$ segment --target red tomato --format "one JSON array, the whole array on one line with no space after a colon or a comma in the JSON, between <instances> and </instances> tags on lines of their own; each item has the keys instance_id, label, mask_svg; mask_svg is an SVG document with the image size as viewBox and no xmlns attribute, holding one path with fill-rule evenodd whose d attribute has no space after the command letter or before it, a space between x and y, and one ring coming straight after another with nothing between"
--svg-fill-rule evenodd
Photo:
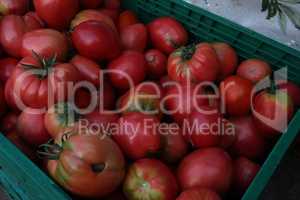
<instances>
[{"instance_id":1,"label":"red tomato","mask_svg":"<svg viewBox=\"0 0 300 200\"><path fill-rule=\"evenodd\" d=\"M172 173L168 167L161 162L157 160L151 159L145 159L135 162L130 168L124 183L124 192L128 199L154 199L173 200L175 199L179 190L175 177Z\"/></svg>"},{"instance_id":2,"label":"red tomato","mask_svg":"<svg viewBox=\"0 0 300 200\"><path fill-rule=\"evenodd\" d=\"M101 6L103 2L103 0L78 0L80 1L80 5L84 8L89 9L93 9L97 8Z\"/></svg>"},{"instance_id":3,"label":"red tomato","mask_svg":"<svg viewBox=\"0 0 300 200\"><path fill-rule=\"evenodd\" d=\"M256 159L263 158L264 154L266 151L267 144L265 140L261 135L260 132L255 125L252 117L241 117L243 118L239 118L233 119L231 121L235 127L235 131L236 138L235 136L235 141L231 147L231 151L234 155L243 156L244 156L250 159Z\"/></svg>"},{"instance_id":4,"label":"red tomato","mask_svg":"<svg viewBox=\"0 0 300 200\"><path fill-rule=\"evenodd\" d=\"M93 93L92 93L88 90L84 88L80 88L75 91L75 97L74 102L77 107L77 108L82 109L87 109L91 103L91 98ZM95 91L96 94L99 91Z\"/></svg>"},{"instance_id":5,"label":"red tomato","mask_svg":"<svg viewBox=\"0 0 300 200\"><path fill-rule=\"evenodd\" d=\"M118 24L119 14L119 10L112 9L108 9L102 8L98 10L100 11L99 12L109 17L113 20L115 24Z\"/></svg>"},{"instance_id":6,"label":"red tomato","mask_svg":"<svg viewBox=\"0 0 300 200\"><path fill-rule=\"evenodd\" d=\"M106 110L104 109L110 110L115 108L116 104L116 95L114 89L111 85L109 81L105 81L103 85L103 88L100 88L99 93L100 100L99 101L99 106L100 108Z\"/></svg>"},{"instance_id":7,"label":"red tomato","mask_svg":"<svg viewBox=\"0 0 300 200\"><path fill-rule=\"evenodd\" d=\"M58 146L60 147L54 160L49 160L47 166L50 176L56 181L65 189L76 195L86 198L101 198L109 194L118 188L125 174L125 162L121 151L116 143L108 137L104 137L102 138L96 135L91 135L89 131L78 132L74 130L67 137L66 141L61 144L53 145L54 150ZM51 147L48 148L51 152Z\"/></svg>"},{"instance_id":8,"label":"red tomato","mask_svg":"<svg viewBox=\"0 0 300 200\"><path fill-rule=\"evenodd\" d=\"M18 114L14 112L10 112L8 113L1 119L0 126L0 131L5 134L6 134L16 129L16 125L18 117Z\"/></svg>"},{"instance_id":9,"label":"red tomato","mask_svg":"<svg viewBox=\"0 0 300 200\"><path fill-rule=\"evenodd\" d=\"M167 58L163 53L158 50L154 49L150 49L152 50L148 50L145 54L145 58L147 63L147 75L151 78L159 79L160 78L166 74L167 62Z\"/></svg>"},{"instance_id":10,"label":"red tomato","mask_svg":"<svg viewBox=\"0 0 300 200\"><path fill-rule=\"evenodd\" d=\"M75 47L79 52L79 54L88 58L93 59L97 61L115 59L120 53L120 43L118 35L110 26L103 22L93 21L89 21L82 23L76 27L72 33L72 40Z\"/></svg>"},{"instance_id":11,"label":"red tomato","mask_svg":"<svg viewBox=\"0 0 300 200\"><path fill-rule=\"evenodd\" d=\"M50 136L47 131L44 125L44 114L40 114L39 115L38 110L27 108L23 110L23 111L20 115L17 121L17 132L20 137L27 143L33 146L38 146L47 142L50 138Z\"/></svg>"},{"instance_id":12,"label":"red tomato","mask_svg":"<svg viewBox=\"0 0 300 200\"><path fill-rule=\"evenodd\" d=\"M18 63L18 60L13 58L8 58L10 57L6 58L0 59L0 80L2 83L6 83L6 82L11 76L13 72L13 71Z\"/></svg>"},{"instance_id":13,"label":"red tomato","mask_svg":"<svg viewBox=\"0 0 300 200\"><path fill-rule=\"evenodd\" d=\"M232 179L233 172L233 168L232 161L230 157L226 152L221 149L217 148L208 148L206 149L198 150L185 157L181 163L178 169L178 179L183 189L189 189L195 187L200 187L211 188L219 193L223 193L227 192L230 186Z\"/></svg>"},{"instance_id":14,"label":"red tomato","mask_svg":"<svg viewBox=\"0 0 300 200\"><path fill-rule=\"evenodd\" d=\"M255 59L250 59L241 63L238 68L237 73L238 76L242 77L251 81L254 83L256 83L263 79L264 78L271 75L272 71L272 70L269 64L261 60Z\"/></svg>"},{"instance_id":15,"label":"red tomato","mask_svg":"<svg viewBox=\"0 0 300 200\"><path fill-rule=\"evenodd\" d=\"M48 27L60 30L67 29L71 21L78 11L79 9L79 0L65 0L61 1L53 0L33 0L34 6L37 13L43 20L47 23Z\"/></svg>"},{"instance_id":16,"label":"red tomato","mask_svg":"<svg viewBox=\"0 0 300 200\"><path fill-rule=\"evenodd\" d=\"M6 101L4 87L0 82L0 116L2 116L5 112L7 108L6 109L7 105L6 107Z\"/></svg>"},{"instance_id":17,"label":"red tomato","mask_svg":"<svg viewBox=\"0 0 300 200\"><path fill-rule=\"evenodd\" d=\"M214 191L210 189L203 188L197 187L190 189L183 192L176 200L221 200L221 197Z\"/></svg>"},{"instance_id":18,"label":"red tomato","mask_svg":"<svg viewBox=\"0 0 300 200\"><path fill-rule=\"evenodd\" d=\"M150 35L150 37L155 48L167 54L171 53L178 48L185 45L188 41L188 34L186 30L184 28L176 19L169 17L162 17L156 19L149 24L148 27Z\"/></svg>"},{"instance_id":19,"label":"red tomato","mask_svg":"<svg viewBox=\"0 0 300 200\"><path fill-rule=\"evenodd\" d=\"M241 157L234 161L234 168L233 183L233 187L235 192L240 194L241 196L247 190L251 183L252 182L259 171L260 170L260 166L257 164L251 161L246 158L242 157Z\"/></svg>"},{"instance_id":20,"label":"red tomato","mask_svg":"<svg viewBox=\"0 0 300 200\"><path fill-rule=\"evenodd\" d=\"M54 56L56 57L58 61L62 61L66 58L68 51L68 43L67 39L65 35L57 31L50 29L38 29L40 30L36 30L26 33L23 37L21 49L21 53L22 57L32 56L33 51L38 54L42 56L47 58L51 58Z\"/></svg>"},{"instance_id":21,"label":"red tomato","mask_svg":"<svg viewBox=\"0 0 300 200\"><path fill-rule=\"evenodd\" d=\"M281 83L279 86L280 90L284 91L286 90L289 95L292 99L295 106L299 107L300 105L300 87L297 85L291 82L286 82L288 83Z\"/></svg>"},{"instance_id":22,"label":"red tomato","mask_svg":"<svg viewBox=\"0 0 300 200\"><path fill-rule=\"evenodd\" d=\"M121 5L121 1L119 0L104 0L104 7L108 9L120 9Z\"/></svg>"},{"instance_id":23,"label":"red tomato","mask_svg":"<svg viewBox=\"0 0 300 200\"><path fill-rule=\"evenodd\" d=\"M156 117L139 113L129 113L122 116L119 120L119 126L117 132L114 132L113 135L114 140L117 142L125 154L130 158L135 160L147 157L151 154L157 153L160 149L161 139L159 134L157 128L159 121Z\"/></svg>"},{"instance_id":24,"label":"red tomato","mask_svg":"<svg viewBox=\"0 0 300 200\"><path fill-rule=\"evenodd\" d=\"M99 11L95 10L84 10L80 12L79 12L72 21L70 27L72 31L75 27L84 22L92 20L95 21L103 22L104 23L111 27L111 28L117 32L117 30L113 21L111 18L104 14Z\"/></svg>"},{"instance_id":25,"label":"red tomato","mask_svg":"<svg viewBox=\"0 0 300 200\"><path fill-rule=\"evenodd\" d=\"M12 15L5 16L2 20L0 26L0 35L1 43L5 51L10 55L14 57L21 57L22 38L25 33L33 30L42 28L42 24L32 14L29 13L23 17L22 16Z\"/></svg>"},{"instance_id":26,"label":"red tomato","mask_svg":"<svg viewBox=\"0 0 300 200\"><path fill-rule=\"evenodd\" d=\"M0 0L0 5L1 9L0 14L3 15L7 15L11 14L22 15L26 13L26 12L29 8L29 0Z\"/></svg>"},{"instance_id":27,"label":"red tomato","mask_svg":"<svg viewBox=\"0 0 300 200\"><path fill-rule=\"evenodd\" d=\"M118 22L118 27L119 31L123 30L125 27L135 24L139 23L139 21L135 13L131 11L127 10L125 11L124 11L120 14Z\"/></svg>"},{"instance_id":28,"label":"red tomato","mask_svg":"<svg viewBox=\"0 0 300 200\"><path fill-rule=\"evenodd\" d=\"M201 43L199 44L180 48L171 54L168 60L168 74L171 79L180 82L185 82L190 81L194 82L211 81L215 81L218 77L220 70L220 64L217 55L215 51L211 45L207 43Z\"/></svg>"},{"instance_id":29,"label":"red tomato","mask_svg":"<svg viewBox=\"0 0 300 200\"><path fill-rule=\"evenodd\" d=\"M293 116L294 112L294 108L292 100L290 96L285 92L279 91L271 92L263 91L256 96L255 96L253 104L254 109L253 113L256 126L264 136L269 137L273 137L284 131L287 127L289 121Z\"/></svg>"},{"instance_id":30,"label":"red tomato","mask_svg":"<svg viewBox=\"0 0 300 200\"><path fill-rule=\"evenodd\" d=\"M221 95L223 103L224 104L226 109L226 113L227 113L232 116L241 116L246 115L250 112L251 106L251 94L253 87L252 82L246 79L236 76L230 76L223 81L221 82L220 87Z\"/></svg>"},{"instance_id":31,"label":"red tomato","mask_svg":"<svg viewBox=\"0 0 300 200\"><path fill-rule=\"evenodd\" d=\"M147 29L144 24L136 24L128 26L121 30L120 34L121 40L122 45L125 50L134 50L138 51L143 52L147 45L148 36Z\"/></svg>"},{"instance_id":32,"label":"red tomato","mask_svg":"<svg viewBox=\"0 0 300 200\"><path fill-rule=\"evenodd\" d=\"M126 51L121 54L121 56L112 61L109 65L108 69L111 70L110 74L110 79L113 85L117 88L124 89L128 89L133 86L138 84L144 80L146 71L146 62L143 54L139 52L133 51Z\"/></svg>"},{"instance_id":33,"label":"red tomato","mask_svg":"<svg viewBox=\"0 0 300 200\"><path fill-rule=\"evenodd\" d=\"M212 45L216 52L218 56L221 66L221 71L219 80L222 80L230 75L232 75L235 71L237 67L238 63L238 56L235 50L229 45L225 43L213 43Z\"/></svg>"}]
</instances>

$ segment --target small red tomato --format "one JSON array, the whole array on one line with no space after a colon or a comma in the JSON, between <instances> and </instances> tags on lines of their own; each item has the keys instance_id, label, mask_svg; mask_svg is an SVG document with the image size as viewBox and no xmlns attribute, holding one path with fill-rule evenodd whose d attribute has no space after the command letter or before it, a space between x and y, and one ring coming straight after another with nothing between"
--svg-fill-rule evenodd
<instances>
[{"instance_id":1,"label":"small red tomato","mask_svg":"<svg viewBox=\"0 0 300 200\"><path fill-rule=\"evenodd\" d=\"M34 6L37 13L43 20L47 23L48 27L60 30L64 30L64 29L68 28L69 25L71 21L78 11L79 9L79 0L65 0L61 1L53 0L33 0Z\"/></svg>"},{"instance_id":2,"label":"small red tomato","mask_svg":"<svg viewBox=\"0 0 300 200\"><path fill-rule=\"evenodd\" d=\"M17 59L11 58L2 58L4 59L0 59L0 81L4 84L5 84L7 80L11 77L12 73L19 61Z\"/></svg>"},{"instance_id":3,"label":"small red tomato","mask_svg":"<svg viewBox=\"0 0 300 200\"><path fill-rule=\"evenodd\" d=\"M161 138L158 132L159 121L156 117L139 113L129 113L122 116L119 120L119 127L117 131L113 133L113 138L119 145L125 154L131 159L136 160L144 158L152 154L158 153L160 149L161 142Z\"/></svg>"},{"instance_id":4,"label":"small red tomato","mask_svg":"<svg viewBox=\"0 0 300 200\"><path fill-rule=\"evenodd\" d=\"M219 76L220 77L219 80L222 80L227 77L233 74L235 71L237 67L238 63L238 56L235 50L229 45L225 43L213 43L212 45L216 52L218 56L221 66L221 72Z\"/></svg>"},{"instance_id":5,"label":"small red tomato","mask_svg":"<svg viewBox=\"0 0 300 200\"><path fill-rule=\"evenodd\" d=\"M150 78L159 79L166 74L167 70L166 71L167 65L167 58L163 53L158 50L154 49L150 49L152 50L148 50L145 54L145 58L147 63L147 74Z\"/></svg>"},{"instance_id":6,"label":"small red tomato","mask_svg":"<svg viewBox=\"0 0 300 200\"><path fill-rule=\"evenodd\" d=\"M26 108L21 114L18 119L17 122L17 132L20 137L27 143L33 146L38 146L47 142L50 138L50 136L47 131L44 125L44 114L39 114L39 110L28 108Z\"/></svg>"},{"instance_id":7,"label":"small red tomato","mask_svg":"<svg viewBox=\"0 0 300 200\"><path fill-rule=\"evenodd\" d=\"M110 74L110 79L113 85L117 88L124 89L128 89L133 86L138 84L144 80L146 72L146 62L143 54L139 52L133 51L126 51L121 54L121 56L112 61L109 65L108 69L111 70L109 76Z\"/></svg>"},{"instance_id":8,"label":"small red tomato","mask_svg":"<svg viewBox=\"0 0 300 200\"><path fill-rule=\"evenodd\" d=\"M147 28L142 24L136 24L128 26L121 30L120 34L121 40L122 45L125 50L134 50L138 51L143 52L146 47L148 38Z\"/></svg>"},{"instance_id":9,"label":"small red tomato","mask_svg":"<svg viewBox=\"0 0 300 200\"><path fill-rule=\"evenodd\" d=\"M0 131L5 134L9 133L9 132L14 130L16 129L16 125L18 117L18 114L14 112L10 112L8 113L4 116L3 117L1 120L0 125Z\"/></svg>"},{"instance_id":10,"label":"small red tomato","mask_svg":"<svg viewBox=\"0 0 300 200\"><path fill-rule=\"evenodd\" d=\"M251 161L246 158L242 157L241 157L234 161L234 166L233 185L234 191L240 194L241 196L245 192L252 182L259 171L260 170L260 166L257 164Z\"/></svg>"},{"instance_id":11,"label":"small red tomato","mask_svg":"<svg viewBox=\"0 0 300 200\"><path fill-rule=\"evenodd\" d=\"M147 199L154 199L173 200L176 198L179 188L175 177L167 166L161 162L157 160L151 159L144 159L136 162L130 167L127 175L125 179L123 189L124 187L124 192L127 198L134 200Z\"/></svg>"},{"instance_id":12,"label":"small red tomato","mask_svg":"<svg viewBox=\"0 0 300 200\"><path fill-rule=\"evenodd\" d=\"M3 15L8 15L12 14L21 15L25 14L26 12L29 8L29 0L0 0L0 9L1 7L0 14Z\"/></svg>"},{"instance_id":13,"label":"small red tomato","mask_svg":"<svg viewBox=\"0 0 300 200\"><path fill-rule=\"evenodd\" d=\"M168 60L168 74L171 79L175 81L187 83L185 82L190 81L196 83L206 81L213 81L217 80L220 70L220 63L218 59L217 55L215 51L211 45L207 43L201 43L199 44L180 48L173 52L170 56Z\"/></svg>"},{"instance_id":14,"label":"small red tomato","mask_svg":"<svg viewBox=\"0 0 300 200\"><path fill-rule=\"evenodd\" d=\"M246 115L250 112L251 106L251 94L253 87L252 82L246 79L236 76L230 76L223 81L221 82L220 87L221 95L223 104L224 104L226 109L226 113L227 113L232 116L241 116Z\"/></svg>"},{"instance_id":15,"label":"small red tomato","mask_svg":"<svg viewBox=\"0 0 300 200\"><path fill-rule=\"evenodd\" d=\"M299 107L300 105L300 87L297 85L291 82L286 82L288 83L283 83L279 84L279 86L280 90L284 91L286 90L289 95L292 99L295 106Z\"/></svg>"},{"instance_id":16,"label":"small red tomato","mask_svg":"<svg viewBox=\"0 0 300 200\"><path fill-rule=\"evenodd\" d=\"M155 48L167 54L171 53L178 48L185 45L188 41L188 34L184 27L175 19L170 17L160 17L162 18L158 18L151 22L148 26L150 37Z\"/></svg>"},{"instance_id":17,"label":"small red tomato","mask_svg":"<svg viewBox=\"0 0 300 200\"><path fill-rule=\"evenodd\" d=\"M83 23L82 23L77 26L72 33L72 40L75 47L79 52L79 54L86 57L97 61L106 60L110 60L116 58L120 53L120 41L118 35L115 30L113 30L110 26L103 22L95 21L88 21Z\"/></svg>"},{"instance_id":18,"label":"small red tomato","mask_svg":"<svg viewBox=\"0 0 300 200\"><path fill-rule=\"evenodd\" d=\"M175 200L221 200L221 197L214 191L210 189L203 188L197 187L195 187L187 190L181 193L181 195Z\"/></svg>"},{"instance_id":19,"label":"small red tomato","mask_svg":"<svg viewBox=\"0 0 300 200\"><path fill-rule=\"evenodd\" d=\"M103 0L78 0L80 1L80 5L84 8L89 9L94 9L100 7L103 2Z\"/></svg>"},{"instance_id":20,"label":"small red tomato","mask_svg":"<svg viewBox=\"0 0 300 200\"><path fill-rule=\"evenodd\" d=\"M104 7L108 9L120 9L121 5L121 1L119 0L104 0Z\"/></svg>"},{"instance_id":21,"label":"small red tomato","mask_svg":"<svg viewBox=\"0 0 300 200\"><path fill-rule=\"evenodd\" d=\"M139 23L139 21L135 13L131 11L127 10L125 11L124 11L120 14L118 22L118 27L119 31L123 30L125 27L135 24Z\"/></svg>"},{"instance_id":22,"label":"small red tomato","mask_svg":"<svg viewBox=\"0 0 300 200\"><path fill-rule=\"evenodd\" d=\"M217 148L208 148L206 149L198 150L185 157L181 163L178 169L178 179L180 184L183 189L189 189L195 187L199 187L210 188L220 193L226 193L228 190L231 184L233 172L233 168L232 161L230 157L226 152L221 149Z\"/></svg>"},{"instance_id":23,"label":"small red tomato","mask_svg":"<svg viewBox=\"0 0 300 200\"><path fill-rule=\"evenodd\" d=\"M249 80L253 82L254 83L256 83L268 76L270 76L272 72L272 70L269 64L264 61L256 59L250 59L245 61L240 64L237 70L237 75L241 77Z\"/></svg>"},{"instance_id":24,"label":"small red tomato","mask_svg":"<svg viewBox=\"0 0 300 200\"><path fill-rule=\"evenodd\" d=\"M238 118L234 119L231 120L235 127L235 140L233 144L230 149L233 154L236 155L240 156L244 156L250 159L256 159L263 158L265 151L266 153L266 148L267 144L264 138L262 137L260 132L255 125L252 117L247 116L247 117Z\"/></svg>"},{"instance_id":25,"label":"small red tomato","mask_svg":"<svg viewBox=\"0 0 300 200\"><path fill-rule=\"evenodd\" d=\"M253 103L253 113L256 126L264 136L268 137L272 137L276 136L282 132L287 128L289 120L293 117L294 111L294 106L291 97L286 92L280 91L273 91L269 92L267 91L263 91L256 96L255 97Z\"/></svg>"}]
</instances>

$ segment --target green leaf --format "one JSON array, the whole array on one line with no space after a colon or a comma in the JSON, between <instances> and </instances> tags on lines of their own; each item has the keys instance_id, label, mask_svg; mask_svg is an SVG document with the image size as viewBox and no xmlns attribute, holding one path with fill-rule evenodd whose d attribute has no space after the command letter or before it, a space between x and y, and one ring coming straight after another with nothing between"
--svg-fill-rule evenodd
<instances>
[{"instance_id":1,"label":"green leaf","mask_svg":"<svg viewBox=\"0 0 300 200\"><path fill-rule=\"evenodd\" d=\"M300 0L279 0L279 2L285 3L296 4L300 4Z\"/></svg>"},{"instance_id":2,"label":"green leaf","mask_svg":"<svg viewBox=\"0 0 300 200\"><path fill-rule=\"evenodd\" d=\"M285 34L287 33L287 18L285 14L281 11L279 11L279 24L282 32Z\"/></svg>"},{"instance_id":3,"label":"green leaf","mask_svg":"<svg viewBox=\"0 0 300 200\"><path fill-rule=\"evenodd\" d=\"M262 0L262 12L266 11L268 8L269 4L269 0Z\"/></svg>"},{"instance_id":4,"label":"green leaf","mask_svg":"<svg viewBox=\"0 0 300 200\"><path fill-rule=\"evenodd\" d=\"M280 7L282 10L288 17L297 29L300 29L300 12L293 8L282 4L280 4Z\"/></svg>"}]
</instances>

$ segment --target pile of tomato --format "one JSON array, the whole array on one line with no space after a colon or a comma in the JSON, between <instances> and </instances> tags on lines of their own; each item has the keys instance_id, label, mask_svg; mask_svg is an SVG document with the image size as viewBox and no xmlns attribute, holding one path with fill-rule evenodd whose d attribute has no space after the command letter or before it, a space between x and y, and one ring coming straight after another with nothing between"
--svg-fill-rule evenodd
<instances>
[{"instance_id":1,"label":"pile of tomato","mask_svg":"<svg viewBox=\"0 0 300 200\"><path fill-rule=\"evenodd\" d=\"M33 161L49 174L59 185L77 199L180 200L203 200L240 199L255 177L273 145L287 127L300 103L300 88L291 82L283 79L277 80L268 63L258 59L241 60L234 49L228 44L220 42L211 43L203 41L197 43L180 22L170 16L157 18L144 25L133 11L121 9L121 0L0 0L1 13L0 34L1 53L0 66L0 131Z\"/></svg>"}]
</instances>

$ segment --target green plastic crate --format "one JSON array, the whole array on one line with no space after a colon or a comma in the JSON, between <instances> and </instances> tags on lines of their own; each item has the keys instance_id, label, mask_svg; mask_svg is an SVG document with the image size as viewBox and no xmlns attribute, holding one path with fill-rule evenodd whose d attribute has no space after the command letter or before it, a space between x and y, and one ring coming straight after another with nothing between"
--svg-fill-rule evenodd
<instances>
[{"instance_id":1,"label":"green plastic crate","mask_svg":"<svg viewBox=\"0 0 300 200\"><path fill-rule=\"evenodd\" d=\"M147 22L156 17L163 16L172 16L181 21L194 37L202 41L223 41L231 44L242 58L261 58L271 63L274 70L284 67L288 67L289 71L288 75L289 79L296 83L300 84L300 52L294 49L288 47L248 29L215 15L195 6L189 4L181 0L123 0L124 7L135 11L143 22ZM3 188L9 195L11 199L22 200L67 200L71 198L44 173L0 134L0 188ZM258 199L286 152L300 130L300 111L298 111L286 131L277 143L262 167L262 168L244 196L242 200L254 200Z\"/></svg>"}]
</instances>

